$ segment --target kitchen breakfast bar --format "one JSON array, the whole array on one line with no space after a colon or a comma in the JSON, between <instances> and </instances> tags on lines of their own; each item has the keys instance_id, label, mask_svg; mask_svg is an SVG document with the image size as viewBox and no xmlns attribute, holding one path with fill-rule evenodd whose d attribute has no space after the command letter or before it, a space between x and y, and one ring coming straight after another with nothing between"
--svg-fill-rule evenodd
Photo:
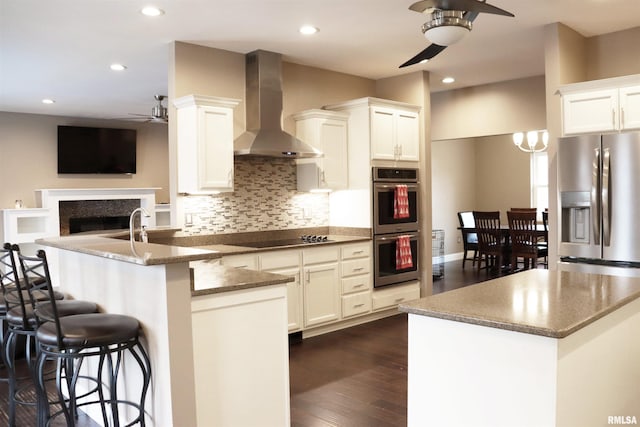
<instances>
[{"instance_id":1,"label":"kitchen breakfast bar","mask_svg":"<svg viewBox=\"0 0 640 427\"><path fill-rule=\"evenodd\" d=\"M408 386L408 426L414 426L598 426L616 423L633 424L640 422L640 292L640 279L634 278L538 269L527 271L402 304L400 310L409 313Z\"/></svg>"},{"instance_id":2,"label":"kitchen breakfast bar","mask_svg":"<svg viewBox=\"0 0 640 427\"><path fill-rule=\"evenodd\" d=\"M97 236L70 236L37 241L45 247L55 269L52 273L54 283L73 298L97 302L102 311L129 315L139 319L143 332L143 342L152 361L152 385L146 402L147 426L176 426L289 425L289 386L286 285L293 278L281 275L219 266L212 268L207 285L194 289L189 262L222 257L220 251L136 242L133 253L129 241ZM141 386L132 369L128 373L125 359L122 397L135 396ZM101 418L89 412L93 419Z\"/></svg>"}]
</instances>

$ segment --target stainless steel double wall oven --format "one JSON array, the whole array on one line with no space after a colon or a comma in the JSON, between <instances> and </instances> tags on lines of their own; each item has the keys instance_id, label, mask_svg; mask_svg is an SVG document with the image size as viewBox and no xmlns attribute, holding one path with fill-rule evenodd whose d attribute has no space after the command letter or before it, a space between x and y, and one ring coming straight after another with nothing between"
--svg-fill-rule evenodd
<instances>
[{"instance_id":1,"label":"stainless steel double wall oven","mask_svg":"<svg viewBox=\"0 0 640 427\"><path fill-rule=\"evenodd\" d=\"M396 168L374 167L372 172L373 180L373 221L374 243L374 287L381 287L419 279L420 271L419 258L419 211L420 195L418 177L418 169L408 168ZM397 263L396 249L401 236L408 236L411 250L412 266L407 268L398 268ZM398 186L406 186L408 203L408 215L398 218L394 213L394 203Z\"/></svg>"}]
</instances>

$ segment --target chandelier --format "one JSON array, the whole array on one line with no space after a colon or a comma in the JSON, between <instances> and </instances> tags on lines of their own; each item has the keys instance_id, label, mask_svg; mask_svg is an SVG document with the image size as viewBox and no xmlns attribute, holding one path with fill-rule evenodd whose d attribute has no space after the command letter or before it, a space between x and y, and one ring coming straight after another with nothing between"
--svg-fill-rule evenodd
<instances>
[{"instance_id":1,"label":"chandelier","mask_svg":"<svg viewBox=\"0 0 640 427\"><path fill-rule=\"evenodd\" d=\"M535 130L533 131L528 131L526 134L526 138L527 142L526 146L523 146L524 139L525 135L523 132L518 132L513 134L513 141L516 147L525 152L532 153L540 152L546 150L548 146L549 135L546 130ZM539 138L542 140L542 146L538 147Z\"/></svg>"}]
</instances>

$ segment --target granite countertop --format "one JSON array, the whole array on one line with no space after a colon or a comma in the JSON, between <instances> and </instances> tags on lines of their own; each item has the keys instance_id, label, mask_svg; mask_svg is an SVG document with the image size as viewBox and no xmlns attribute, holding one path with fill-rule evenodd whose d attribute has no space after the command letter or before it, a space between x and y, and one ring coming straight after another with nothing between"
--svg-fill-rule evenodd
<instances>
[{"instance_id":1,"label":"granite countertop","mask_svg":"<svg viewBox=\"0 0 640 427\"><path fill-rule=\"evenodd\" d=\"M302 242L285 246L263 247L258 248L242 245L257 241L267 241L285 238L297 238L301 233L295 230L284 230L267 232L220 235L183 236L175 237L180 229L169 227L148 228L149 239L158 243L146 243L135 241L134 250L131 249L128 230L112 230L96 231L65 236L38 239L37 243L46 246L54 247L142 265L157 265L220 258L225 255L241 254L254 252L296 248L317 247L321 245L330 245L371 240L369 229L357 229L356 235L328 234L329 242L308 244ZM307 229L309 234L320 234L325 229ZM350 232L354 229L344 229Z\"/></svg>"},{"instance_id":2,"label":"granite countertop","mask_svg":"<svg viewBox=\"0 0 640 427\"><path fill-rule=\"evenodd\" d=\"M293 281L295 277L238 268L226 267L220 265L216 265L208 268L206 276L202 277L198 282L199 284L206 283L205 287L200 284L198 288L194 288L194 282L192 279L192 297L259 287L285 283Z\"/></svg>"},{"instance_id":3,"label":"granite countertop","mask_svg":"<svg viewBox=\"0 0 640 427\"><path fill-rule=\"evenodd\" d=\"M39 239L35 242L41 245L98 256L141 265L156 265L177 263L209 259L219 258L223 255L216 251L197 248L182 247L150 243L135 242L133 252L129 240L123 240L100 236L85 236L69 236Z\"/></svg>"},{"instance_id":4,"label":"granite countertop","mask_svg":"<svg viewBox=\"0 0 640 427\"><path fill-rule=\"evenodd\" d=\"M571 334L628 303L640 297L640 279L606 275L534 269L401 304L398 308L403 312L531 334L554 338L563 338Z\"/></svg>"}]
</instances>

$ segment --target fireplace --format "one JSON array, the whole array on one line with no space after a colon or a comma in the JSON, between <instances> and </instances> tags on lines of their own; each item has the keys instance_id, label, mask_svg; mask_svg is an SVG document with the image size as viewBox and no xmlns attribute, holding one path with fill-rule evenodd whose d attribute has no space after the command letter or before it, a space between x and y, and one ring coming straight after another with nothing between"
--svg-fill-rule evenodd
<instances>
[{"instance_id":1,"label":"fireplace","mask_svg":"<svg viewBox=\"0 0 640 427\"><path fill-rule=\"evenodd\" d=\"M72 234L90 231L103 230L114 230L127 229L129 226L129 216L97 216L91 217L69 218L69 234Z\"/></svg>"},{"instance_id":2,"label":"fireplace","mask_svg":"<svg viewBox=\"0 0 640 427\"><path fill-rule=\"evenodd\" d=\"M113 200L83 200L59 201L60 235L65 235L89 231L102 230L125 229L129 228L129 216L131 212L140 206L140 199L115 199Z\"/></svg>"}]
</instances>

